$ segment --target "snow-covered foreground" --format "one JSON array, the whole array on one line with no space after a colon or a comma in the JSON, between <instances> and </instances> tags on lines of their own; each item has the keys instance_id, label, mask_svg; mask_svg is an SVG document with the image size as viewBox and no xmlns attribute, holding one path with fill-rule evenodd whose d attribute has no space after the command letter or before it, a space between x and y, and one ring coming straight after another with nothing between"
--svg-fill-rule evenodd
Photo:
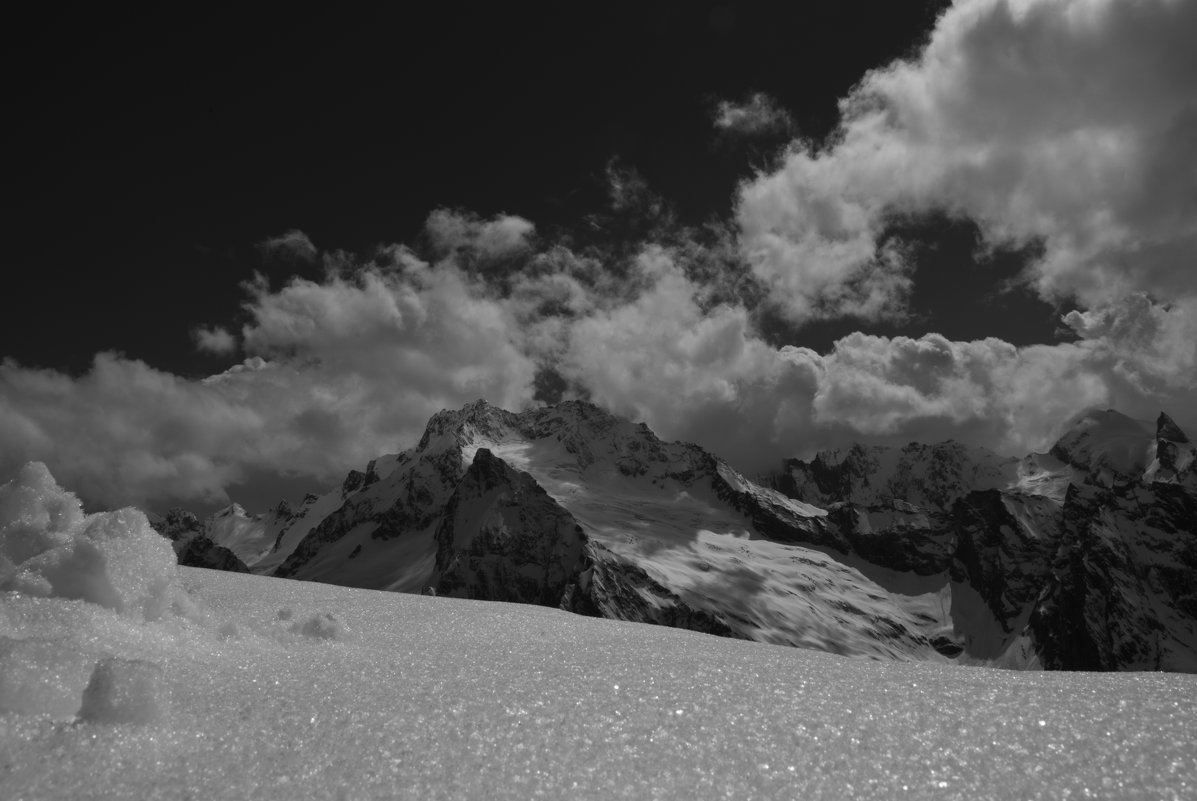
<instances>
[{"instance_id":1,"label":"snow-covered foreground","mask_svg":"<svg viewBox=\"0 0 1197 801\"><path fill-rule=\"evenodd\" d=\"M157 665L162 673L132 694L150 695L148 723L81 722L66 715L0 714L0 797L10 800L40 798L773 798L1065 798L1191 798L1197 790L1197 677L1183 675L1031 673L851 659L810 651L722 639L680 630L587 618L545 608L396 594L182 568L182 583L204 612L202 620L137 621L84 601L4 596L0 630L11 638L53 638L65 654L110 655ZM89 669L81 665L72 690L82 696Z\"/></svg>"},{"instance_id":2,"label":"snow-covered foreground","mask_svg":"<svg viewBox=\"0 0 1197 801\"><path fill-rule=\"evenodd\" d=\"M172 798L215 799L373 798L970 798L1192 798L1197 791L1197 676L1173 674L1031 673L870 660L720 638L677 629L583 617L554 609L373 591L175 566L173 550L136 509L85 516L74 496L58 487L43 465L32 464L0 489L0 799Z\"/></svg>"}]
</instances>

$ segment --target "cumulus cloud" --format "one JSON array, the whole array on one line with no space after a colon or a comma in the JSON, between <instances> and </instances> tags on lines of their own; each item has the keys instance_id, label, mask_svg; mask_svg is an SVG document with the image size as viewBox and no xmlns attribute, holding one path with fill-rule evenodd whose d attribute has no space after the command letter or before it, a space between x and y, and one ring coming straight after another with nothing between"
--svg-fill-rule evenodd
<instances>
[{"instance_id":1,"label":"cumulus cloud","mask_svg":"<svg viewBox=\"0 0 1197 801\"><path fill-rule=\"evenodd\" d=\"M443 253L467 251L483 258L500 258L524 251L529 245L529 239L534 233L534 224L521 217L513 215L499 215L489 220L484 220L471 213L446 209L438 209L431 213L425 224L425 230L434 248Z\"/></svg>"},{"instance_id":2,"label":"cumulus cloud","mask_svg":"<svg viewBox=\"0 0 1197 801\"><path fill-rule=\"evenodd\" d=\"M1197 29L1197 5L1167 0L972 0L954 4L938 21L926 47L916 57L869 72L841 104L841 126L824 148L795 142L777 172L761 175L742 186L737 211L746 257L780 295L796 320L819 314L883 312L901 303L911 265L884 252L883 233L891 216L939 211L976 220L991 245L1043 244L1043 256L1032 265L1029 278L1046 298L1077 296L1085 306L1108 302L1134 290L1165 298L1197 295L1192 259L1197 243L1197 51L1191 45Z\"/></svg>"},{"instance_id":3,"label":"cumulus cloud","mask_svg":"<svg viewBox=\"0 0 1197 801\"><path fill-rule=\"evenodd\" d=\"M1196 423L1193 410L1197 407L1197 299L1186 299L1167 304L1155 303L1143 294L1131 294L1125 298L1083 311L1072 311L1062 321L1077 333L1092 363L1099 366L1108 377L1112 406L1128 413L1146 417L1155 416L1155 406L1174 410L1178 420L1191 427Z\"/></svg>"},{"instance_id":4,"label":"cumulus cloud","mask_svg":"<svg viewBox=\"0 0 1197 801\"><path fill-rule=\"evenodd\" d=\"M193 337L199 350L219 355L225 355L233 353L237 347L237 341L234 335L224 328L219 326L207 327L200 326L193 330Z\"/></svg>"},{"instance_id":5,"label":"cumulus cloud","mask_svg":"<svg viewBox=\"0 0 1197 801\"><path fill-rule=\"evenodd\" d=\"M293 229L281 235L267 238L258 244L259 251L268 258L286 262L305 263L314 263L318 261L319 252L308 236L304 232Z\"/></svg>"},{"instance_id":6,"label":"cumulus cloud","mask_svg":"<svg viewBox=\"0 0 1197 801\"><path fill-rule=\"evenodd\" d=\"M1021 454L1044 446L1058 425L1081 408L1110 403L1108 381L1090 360L1086 349L1073 344L1019 348L995 338L956 343L934 333L919 338L881 337L855 333L839 340L821 362L821 380L813 403L815 424L843 426L861 436L878 436L892 440L957 438L991 447L1003 453Z\"/></svg>"},{"instance_id":7,"label":"cumulus cloud","mask_svg":"<svg viewBox=\"0 0 1197 801\"><path fill-rule=\"evenodd\" d=\"M333 484L346 469L415 443L430 415L480 397L516 410L533 404L539 380L549 369L566 396L585 396L614 411L647 422L664 437L699 442L751 473L768 471L778 459L857 439L893 442L951 437L1014 454L1046 446L1058 423L1086 405L1110 405L1137 416L1152 416L1163 406L1192 428L1194 341L1192 305L1159 305L1142 296L1066 316L1078 341L1022 348L994 339L956 343L936 334L914 337L845 336L823 355L805 348L772 346L759 335L751 309L736 299L718 300L694 262L713 257L694 242L683 245L647 244L617 267L556 244L500 274L467 271L452 255L430 264L399 245L358 258L344 253L345 264L316 280L295 277L275 287L262 278L246 286L243 363L199 382L111 353L100 354L80 377L3 362L0 370L0 468L10 470L27 460L44 460L93 503L223 502L230 488L265 473L290 473Z\"/></svg>"},{"instance_id":8,"label":"cumulus cloud","mask_svg":"<svg viewBox=\"0 0 1197 801\"><path fill-rule=\"evenodd\" d=\"M758 92L749 95L744 102L721 100L716 104L713 113L713 124L717 130L729 134L748 136L787 134L793 131L794 123L789 113L766 94Z\"/></svg>"},{"instance_id":9,"label":"cumulus cloud","mask_svg":"<svg viewBox=\"0 0 1197 801\"><path fill-rule=\"evenodd\" d=\"M788 447L799 430L794 421L805 421L815 381L808 361L778 351L761 340L755 333L747 312L742 306L722 305L705 311L697 301L702 289L691 281L670 251L652 246L638 256L636 265L648 287L631 302L600 310L575 322L570 328L567 348L557 367L596 402L616 412L646 421L664 437L697 441L742 464L761 469Z\"/></svg>"},{"instance_id":10,"label":"cumulus cloud","mask_svg":"<svg viewBox=\"0 0 1197 801\"><path fill-rule=\"evenodd\" d=\"M0 466L5 472L32 458L45 461L93 503L222 502L229 488L258 471L297 474L333 482L349 467L414 444L431 414L481 397L518 409L530 403L536 364L512 342L517 330L511 315L450 263L433 268L399 249L402 256L384 264L369 259L350 277L332 273L321 283L296 278L273 290L261 280L250 286L246 309L251 319L241 333L249 358L241 365L202 381L193 381L111 353L97 355L89 372L77 377L5 361L0 367Z\"/></svg>"}]
</instances>

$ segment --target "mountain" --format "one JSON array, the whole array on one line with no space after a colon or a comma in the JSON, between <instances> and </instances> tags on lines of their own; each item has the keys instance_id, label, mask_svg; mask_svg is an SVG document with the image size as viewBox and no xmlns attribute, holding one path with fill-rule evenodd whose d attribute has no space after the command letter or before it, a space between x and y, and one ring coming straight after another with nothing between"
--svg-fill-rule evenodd
<instances>
[{"instance_id":1,"label":"mountain","mask_svg":"<svg viewBox=\"0 0 1197 801\"><path fill-rule=\"evenodd\" d=\"M844 502L873 507L887 498L896 498L928 510L945 511L959 498L971 491L1007 487L1018 474L1019 460L1000 456L984 448L971 448L953 440L935 444L911 443L901 448L855 444L845 449L820 452L810 461L785 460L781 474L774 479L775 485L788 495L822 505Z\"/></svg>"},{"instance_id":2,"label":"mountain","mask_svg":"<svg viewBox=\"0 0 1197 801\"><path fill-rule=\"evenodd\" d=\"M178 564L191 567L200 567L231 572L249 572L247 566L233 551L214 542L208 535L204 525L192 513L176 508L169 511L165 517L147 514L147 519L154 530L171 541Z\"/></svg>"},{"instance_id":3,"label":"mountain","mask_svg":"<svg viewBox=\"0 0 1197 801\"><path fill-rule=\"evenodd\" d=\"M646 428L578 400L516 414L479 402L433 416L416 447L379 458L323 496L309 496L297 511L283 505L260 520L275 544L249 566L254 572L366 588L540 604L592 615L681 627L727 636L863 656L1019 667L1197 670L1197 505L1192 444L1165 414L1154 431L1111 410L1078 414L1050 451L1015 460L953 442L896 448L855 447L817 455L810 463L790 459L769 486L758 485L695 444L663 442ZM236 525L208 522L209 531L239 531Z\"/></svg>"},{"instance_id":4,"label":"mountain","mask_svg":"<svg viewBox=\"0 0 1197 801\"><path fill-rule=\"evenodd\" d=\"M891 592L854 565L833 556L851 547L825 511L751 482L721 460L692 444L662 442L648 429L578 401L516 414L480 402L433 416L417 446L388 459L388 471L368 470L357 488L315 526L275 571L273 575L367 588L415 592L432 586L441 595L536 602L614 618L674 625L749 639L885 658L940 659L935 645L948 641L951 625L938 592Z\"/></svg>"}]
</instances>

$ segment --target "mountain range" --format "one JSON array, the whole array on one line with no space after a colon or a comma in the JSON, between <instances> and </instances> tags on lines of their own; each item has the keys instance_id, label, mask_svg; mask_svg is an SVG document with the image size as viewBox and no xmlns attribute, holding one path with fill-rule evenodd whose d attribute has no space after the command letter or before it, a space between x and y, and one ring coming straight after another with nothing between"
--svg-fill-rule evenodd
<instances>
[{"instance_id":1,"label":"mountain range","mask_svg":"<svg viewBox=\"0 0 1197 801\"><path fill-rule=\"evenodd\" d=\"M1017 459L951 441L898 448L857 445L783 463L773 475L753 481L695 444L662 442L652 431L580 400L513 414L480 401L433 416L417 446L379 457L327 492L253 516L235 504L203 521L177 510L152 522L173 541L181 563L355 587L546 605L595 616L673 626L731 637L867 657L1047 669L1197 671L1197 449L1165 413L1152 425L1109 410L1077 414L1050 450Z\"/></svg>"}]
</instances>

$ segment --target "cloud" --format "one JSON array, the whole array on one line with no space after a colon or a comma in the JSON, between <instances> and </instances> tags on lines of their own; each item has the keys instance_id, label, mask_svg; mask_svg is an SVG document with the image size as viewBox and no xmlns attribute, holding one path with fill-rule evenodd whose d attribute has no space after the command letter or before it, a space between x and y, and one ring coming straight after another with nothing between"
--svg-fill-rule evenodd
<instances>
[{"instance_id":1,"label":"cloud","mask_svg":"<svg viewBox=\"0 0 1197 801\"><path fill-rule=\"evenodd\" d=\"M1074 344L1018 348L997 338L957 343L934 333L919 338L883 337L854 333L836 342L831 352L821 360L822 372L813 407L816 425L843 427L865 437L880 437L893 441L954 438L985 445L1003 453L1022 454L1045 446L1060 423L1081 408L1109 403L1111 395L1106 376L1090 362L1088 351Z\"/></svg>"},{"instance_id":2,"label":"cloud","mask_svg":"<svg viewBox=\"0 0 1197 801\"><path fill-rule=\"evenodd\" d=\"M700 442L738 463L762 470L795 443L791 440L806 417L815 379L808 360L774 349L757 337L745 307L725 304L705 311L697 301L703 289L691 281L670 250L649 246L637 259L636 268L648 286L633 301L597 311L574 322L567 331L568 345L557 366L563 375L585 390L592 400L620 414L648 422L661 436Z\"/></svg>"},{"instance_id":3,"label":"cloud","mask_svg":"<svg viewBox=\"0 0 1197 801\"><path fill-rule=\"evenodd\" d=\"M1062 320L1079 335L1092 363L1100 366L1110 387L1111 405L1133 416L1154 417L1158 407L1169 410L1183 425L1192 428L1197 424L1197 318L1197 299L1188 299L1160 305L1142 294L1131 294L1125 298L1084 311L1072 311Z\"/></svg>"},{"instance_id":4,"label":"cloud","mask_svg":"<svg viewBox=\"0 0 1197 801\"><path fill-rule=\"evenodd\" d=\"M259 251L268 258L286 262L301 263L316 263L319 257L319 252L310 239L304 232L293 229L281 235L267 238L258 244Z\"/></svg>"},{"instance_id":5,"label":"cloud","mask_svg":"<svg viewBox=\"0 0 1197 801\"><path fill-rule=\"evenodd\" d=\"M745 101L738 103L726 100L718 101L713 111L713 124L716 129L724 133L745 136L753 136L787 134L792 132L795 126L790 114L766 94L758 92L749 95Z\"/></svg>"},{"instance_id":6,"label":"cloud","mask_svg":"<svg viewBox=\"0 0 1197 801\"><path fill-rule=\"evenodd\" d=\"M615 412L646 422L663 437L698 442L751 473L767 472L781 459L856 439L889 443L952 437L1015 455L1046 446L1059 423L1086 405L1108 405L1145 418L1164 408L1193 429L1195 309L1188 303L1158 304L1142 295L1065 316L1078 341L1022 348L994 339L957 343L934 333L915 338L848 334L823 355L805 348L772 346L760 336L750 307L708 283L713 252L690 240L680 244L645 243L625 264L577 254L561 243L523 254L510 270L469 272L451 254L431 264L398 244L361 257L342 253L340 267L315 280L297 277L273 287L263 277L245 286L244 362L199 382L111 353L101 353L81 377L20 366L10 360L0 365L0 471L11 471L28 459L44 460L91 503L217 503L266 474L301 476L329 485L375 456L414 444L431 414L482 397L512 410L529 406L549 374L563 395L587 397Z\"/></svg>"},{"instance_id":7,"label":"cloud","mask_svg":"<svg viewBox=\"0 0 1197 801\"><path fill-rule=\"evenodd\" d=\"M1045 298L1078 297L1084 306L1109 302L1134 290L1164 299L1197 295L1197 274L1190 268L1197 243L1197 55L1191 40L1197 29L1197 4L1162 0L973 0L955 4L940 17L926 47L915 57L868 73L841 104L841 126L824 147L795 142L777 171L760 175L741 186L737 214L744 251L759 276L777 292L794 319L845 314L871 317L901 306L912 266L897 254L885 252L884 230L893 216L939 211L976 220L990 245L1042 244L1043 254L1027 275Z\"/></svg>"},{"instance_id":8,"label":"cloud","mask_svg":"<svg viewBox=\"0 0 1197 801\"><path fill-rule=\"evenodd\" d=\"M510 313L450 263L431 267L398 248L390 263L371 258L348 277L332 273L320 283L296 278L273 290L262 281L250 285L246 309L251 319L242 331L246 362L202 381L189 380L112 353L97 354L90 370L81 376L23 367L10 360L0 364L0 472L9 472L30 458L45 461L92 504L224 502L229 488L262 473L287 473L335 483L347 468L415 443L432 413L482 397L512 409L530 404L536 364L512 342L519 331Z\"/></svg>"},{"instance_id":9,"label":"cloud","mask_svg":"<svg viewBox=\"0 0 1197 801\"><path fill-rule=\"evenodd\" d=\"M224 328L219 326L207 327L200 326L192 330L196 345L199 350L219 355L226 355L235 352L237 345L237 341L234 335Z\"/></svg>"},{"instance_id":10,"label":"cloud","mask_svg":"<svg viewBox=\"0 0 1197 801\"><path fill-rule=\"evenodd\" d=\"M527 249L535 229L533 223L521 217L513 215L499 215L489 220L484 220L471 213L446 209L437 209L429 215L425 225L425 230L434 248L441 254L466 251L485 259L494 259L514 255Z\"/></svg>"}]
</instances>

